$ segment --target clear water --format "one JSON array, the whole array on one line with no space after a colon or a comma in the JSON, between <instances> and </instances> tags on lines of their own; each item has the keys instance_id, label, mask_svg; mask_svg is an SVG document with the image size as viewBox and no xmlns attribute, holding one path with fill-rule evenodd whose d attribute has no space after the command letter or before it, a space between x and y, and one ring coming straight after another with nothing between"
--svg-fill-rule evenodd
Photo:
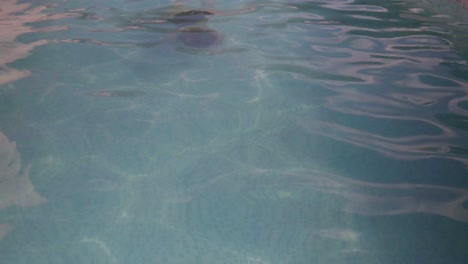
<instances>
[{"instance_id":1,"label":"clear water","mask_svg":"<svg viewBox=\"0 0 468 264\"><path fill-rule=\"evenodd\" d=\"M30 1L2 0L0 15L0 263L169 263L465 263L468 258L468 125L468 23L448 13L439 13L416 1L244 1L215 1L216 15L209 15L205 26L223 34L222 40L210 47L192 47L181 42L178 26L168 20L174 13L201 8L198 1L185 1L180 7L168 0L136 0Z\"/></svg>"}]
</instances>

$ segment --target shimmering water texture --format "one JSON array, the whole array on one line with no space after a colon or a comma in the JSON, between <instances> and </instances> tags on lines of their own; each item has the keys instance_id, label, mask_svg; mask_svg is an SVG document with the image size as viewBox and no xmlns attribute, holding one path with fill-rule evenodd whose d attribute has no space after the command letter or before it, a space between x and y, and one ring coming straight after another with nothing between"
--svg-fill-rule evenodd
<instances>
[{"instance_id":1,"label":"shimmering water texture","mask_svg":"<svg viewBox=\"0 0 468 264\"><path fill-rule=\"evenodd\" d=\"M468 257L468 93L468 25L465 17L434 6L429 1L299 0L290 1L136 0L27 1L1 0L0 5L0 263L70 264L81 263L195 263L199 264L382 263L465 264Z\"/></svg>"}]
</instances>

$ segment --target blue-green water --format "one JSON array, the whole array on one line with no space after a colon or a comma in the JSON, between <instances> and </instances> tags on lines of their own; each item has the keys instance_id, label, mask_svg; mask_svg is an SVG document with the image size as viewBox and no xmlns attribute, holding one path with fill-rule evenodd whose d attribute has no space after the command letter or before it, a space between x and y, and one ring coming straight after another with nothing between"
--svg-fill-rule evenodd
<instances>
[{"instance_id":1,"label":"blue-green water","mask_svg":"<svg viewBox=\"0 0 468 264\"><path fill-rule=\"evenodd\" d=\"M218 41L207 47L198 38L187 44L180 26L169 19L179 12L201 9L199 1L184 1L182 6L168 0L137 0L29 1L1 0L0 16L0 264L26 263L226 263L271 264L288 263L465 263L468 258L468 24L460 18L419 5L418 1L246 1L216 1L205 20L193 26L217 32Z\"/></svg>"}]
</instances>

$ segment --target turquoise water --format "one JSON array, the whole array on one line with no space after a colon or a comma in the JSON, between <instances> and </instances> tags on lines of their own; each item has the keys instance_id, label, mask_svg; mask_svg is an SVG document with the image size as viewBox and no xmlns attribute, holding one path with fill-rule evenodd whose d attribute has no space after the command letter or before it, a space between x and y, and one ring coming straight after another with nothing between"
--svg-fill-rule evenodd
<instances>
[{"instance_id":1,"label":"turquoise water","mask_svg":"<svg viewBox=\"0 0 468 264\"><path fill-rule=\"evenodd\" d=\"M180 25L170 20L176 13L200 9L200 1L183 1L179 6L168 0L1 1L0 8L0 263L246 263L250 264L311 263L464 263L468 257L468 155L468 22L447 13L439 13L414 1L218 1L206 9L213 13L193 17L206 19L196 24ZM183 32L184 26L208 29L211 34Z\"/></svg>"}]
</instances>

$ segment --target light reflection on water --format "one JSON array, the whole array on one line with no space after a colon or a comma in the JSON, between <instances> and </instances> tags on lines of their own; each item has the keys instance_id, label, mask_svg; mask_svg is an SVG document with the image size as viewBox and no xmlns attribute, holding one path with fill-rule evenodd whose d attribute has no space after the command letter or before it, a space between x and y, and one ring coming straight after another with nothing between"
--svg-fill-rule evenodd
<instances>
[{"instance_id":1,"label":"light reflection on water","mask_svg":"<svg viewBox=\"0 0 468 264\"><path fill-rule=\"evenodd\" d=\"M18 160L22 152L23 169L15 163L0 161L0 255L12 263L78 263L87 262L112 263L388 263L425 263L427 255L438 263L460 263L467 254L456 245L466 242L468 215L467 164L467 83L466 23L411 3L343 0L331 1L163 1L47 1L33 5L13 0L0 2L0 153ZM409 254L401 248L389 250L389 243L411 248L414 242L425 243L426 250ZM439 242L448 237L453 241L451 248ZM27 241L28 250L18 253L18 249Z\"/></svg>"},{"instance_id":2,"label":"light reflection on water","mask_svg":"<svg viewBox=\"0 0 468 264\"><path fill-rule=\"evenodd\" d=\"M55 31L68 29L66 25L37 28L33 28L27 24L30 23L75 17L79 14L67 13L51 13L47 15L43 14L44 11L53 6L53 4L46 6L40 6L31 8L31 4L25 3L20 4L17 0L5 0L0 3L0 17L2 22L0 25L1 38L0 49L0 85L20 79L28 76L29 72L26 70L15 69L6 65L28 56L30 51L39 46L47 44L50 40L43 39L28 43L22 43L16 42L17 38L25 33Z\"/></svg>"}]
</instances>

